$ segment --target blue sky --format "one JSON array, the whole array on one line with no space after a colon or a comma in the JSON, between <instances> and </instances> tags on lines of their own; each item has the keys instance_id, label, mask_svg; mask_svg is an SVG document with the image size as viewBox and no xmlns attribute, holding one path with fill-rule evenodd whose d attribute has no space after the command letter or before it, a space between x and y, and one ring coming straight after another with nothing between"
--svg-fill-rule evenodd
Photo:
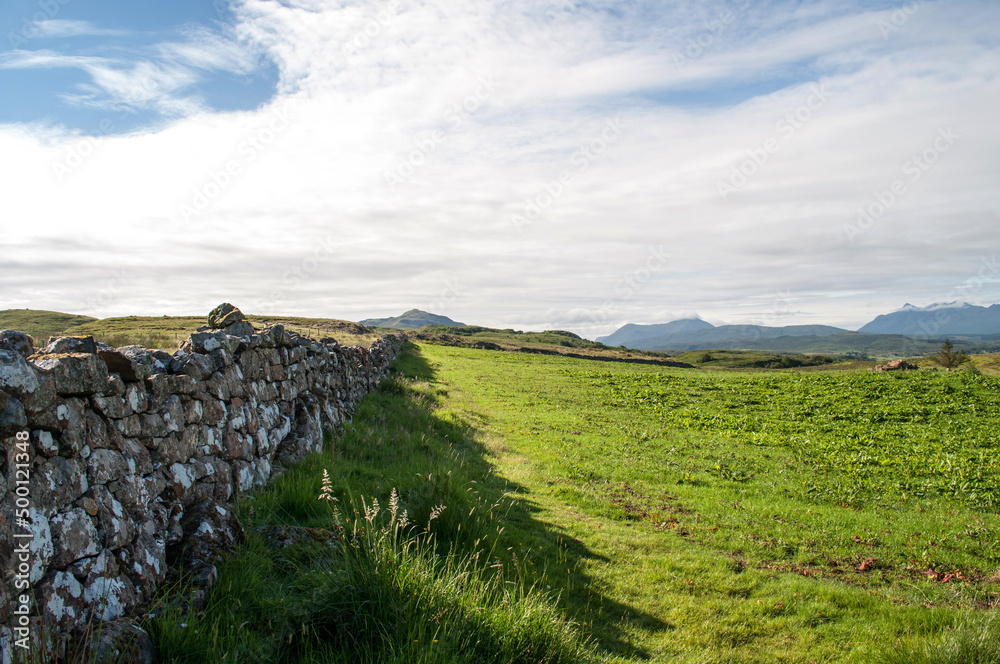
<instances>
[{"instance_id":1,"label":"blue sky","mask_svg":"<svg viewBox=\"0 0 1000 664\"><path fill-rule=\"evenodd\" d=\"M5 183L6 256L0 273L0 308L31 307L97 315L202 313L225 299L249 312L362 318L420 307L471 323L522 328L564 328L594 337L627 322L650 323L696 314L714 322L829 323L855 327L906 302L1000 302L1000 273L993 268L1000 237L1000 131L994 117L1000 102L999 4L988 0L762 2L746 0L587 2L568 0L233 0L229 2L120 3L73 0L13 0L0 7L0 176Z\"/></svg>"},{"instance_id":2,"label":"blue sky","mask_svg":"<svg viewBox=\"0 0 1000 664\"><path fill-rule=\"evenodd\" d=\"M226 3L185 0L163 3L133 3L68 0L13 0L0 7L0 21L5 37L0 45L0 88L13 92L0 100L0 123L41 122L93 134L124 133L160 126L195 109L222 111L256 108L275 95L278 73L273 63L250 43L241 43L232 30L233 15ZM228 46L222 57L209 58L206 43L216 47L216 55ZM140 90L148 86L148 94L126 94L126 90Z\"/></svg>"}]
</instances>

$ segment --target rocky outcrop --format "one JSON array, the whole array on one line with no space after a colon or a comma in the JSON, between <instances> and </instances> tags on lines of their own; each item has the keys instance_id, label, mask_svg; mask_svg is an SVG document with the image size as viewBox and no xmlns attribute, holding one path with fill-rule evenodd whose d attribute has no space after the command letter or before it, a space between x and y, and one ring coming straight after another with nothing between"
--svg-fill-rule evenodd
<instances>
[{"instance_id":1,"label":"rocky outcrop","mask_svg":"<svg viewBox=\"0 0 1000 664\"><path fill-rule=\"evenodd\" d=\"M920 367L901 359L893 360L883 365L876 365L873 370L879 372L892 371L916 370Z\"/></svg>"},{"instance_id":2,"label":"rocky outcrop","mask_svg":"<svg viewBox=\"0 0 1000 664\"><path fill-rule=\"evenodd\" d=\"M211 556L231 549L243 536L229 503L241 493L266 483L280 464L321 449L323 432L349 419L357 402L376 387L406 339L401 334L383 337L368 348L340 346L334 339L308 340L277 325L256 331L233 305L222 305L211 313L209 326L194 334L173 355L132 346L114 349L84 337L54 339L39 353L25 334L0 331L0 431L6 443L0 454L0 629L0 639L9 643L16 570L13 533L31 530L30 580L34 595L33 615L65 632L85 625L93 617L110 621L125 616L148 601L173 564L182 564L208 586L216 573ZM18 521L12 437L27 431L30 444L29 520Z\"/></svg>"}]
</instances>

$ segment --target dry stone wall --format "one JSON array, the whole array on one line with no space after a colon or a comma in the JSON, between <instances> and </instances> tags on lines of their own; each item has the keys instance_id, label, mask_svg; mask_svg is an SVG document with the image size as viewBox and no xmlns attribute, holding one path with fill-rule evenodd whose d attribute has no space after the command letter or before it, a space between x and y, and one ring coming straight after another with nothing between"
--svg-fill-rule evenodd
<instances>
[{"instance_id":1,"label":"dry stone wall","mask_svg":"<svg viewBox=\"0 0 1000 664\"><path fill-rule=\"evenodd\" d=\"M0 629L7 647L21 618L13 613L26 576L34 595L31 624L42 622L68 633L93 618L114 621L144 604L168 573L169 550L199 551L198 538L213 540L211 546L231 547L240 536L230 504L237 494L266 483L281 463L322 448L322 432L349 419L357 402L383 379L406 338L402 335L385 336L367 348L340 346L334 339L308 340L277 325L257 331L229 304L213 310L209 326L192 335L174 355L133 346L114 349L87 338L60 338L36 353L28 336L10 331L0 332L0 431L6 444L0 454L0 560L4 582L0 586ZM17 431L30 437L30 480L27 486L28 518L19 522L17 475L12 449ZM209 561L188 557L185 562L208 584L216 571ZM15 550L26 540L13 537L26 527L31 533L27 556Z\"/></svg>"}]
</instances>

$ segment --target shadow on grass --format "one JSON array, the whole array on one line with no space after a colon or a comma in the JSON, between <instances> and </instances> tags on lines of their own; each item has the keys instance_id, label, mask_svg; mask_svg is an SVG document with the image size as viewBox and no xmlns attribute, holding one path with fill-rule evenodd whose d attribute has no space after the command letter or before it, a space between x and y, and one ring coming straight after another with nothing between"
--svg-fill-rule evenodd
<instances>
[{"instance_id":1,"label":"shadow on grass","mask_svg":"<svg viewBox=\"0 0 1000 664\"><path fill-rule=\"evenodd\" d=\"M408 344L395 363L393 374L360 403L352 422L334 436L328 449L297 464L268 488L242 500L237 509L249 536L243 549L220 566L219 582L204 613L166 612L151 628L163 656L181 661L303 661L395 661L543 662L597 661L609 653L643 661L651 654L627 642L619 625L629 622L650 630L671 629L665 622L610 598L597 580L584 572L587 560L607 560L538 518L538 508L509 496L525 489L495 474L487 449L477 441L475 427L441 407L446 388L415 345ZM411 524L409 532L424 532L426 545L416 560L389 551L375 566L352 565L350 555L331 565L313 543L276 552L253 528L280 524L334 530L331 502L318 500L324 469L346 532L373 532L376 520L364 518L375 510ZM452 567L447 578L479 580L461 590L439 580L427 581L426 570ZM448 643L451 657L427 653ZM342 659L354 647L360 648L354 660ZM357 551L373 553L379 548L370 543ZM558 602L563 618L551 608ZM386 556L395 562L384 569Z\"/></svg>"}]
</instances>

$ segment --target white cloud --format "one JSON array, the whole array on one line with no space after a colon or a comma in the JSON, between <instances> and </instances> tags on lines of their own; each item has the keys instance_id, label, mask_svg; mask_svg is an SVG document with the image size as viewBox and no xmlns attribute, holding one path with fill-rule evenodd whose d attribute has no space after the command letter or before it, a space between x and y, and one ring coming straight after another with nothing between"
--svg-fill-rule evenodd
<instances>
[{"instance_id":1,"label":"white cloud","mask_svg":"<svg viewBox=\"0 0 1000 664\"><path fill-rule=\"evenodd\" d=\"M100 28L87 21L75 20L49 19L34 23L34 37L41 38L61 38L81 36L124 36L130 34L126 31Z\"/></svg>"},{"instance_id":2,"label":"white cloud","mask_svg":"<svg viewBox=\"0 0 1000 664\"><path fill-rule=\"evenodd\" d=\"M877 26L887 14L818 2L792 13L774 4L736 16L703 53L679 69L673 57L728 3L633 3L621 18L550 6L458 0L339 4L243 0L231 39L198 30L140 63L74 62L92 73L96 98L171 109L180 119L146 135L92 138L24 127L0 128L0 177L11 186L6 205L18 222L7 231L17 258L0 276L9 304L98 314L203 312L226 298L249 310L357 318L436 303L443 313L466 322L521 328L566 327L594 336L625 322L663 322L675 311L697 311L713 322L761 319L858 325L903 303L942 300L995 250L1000 194L996 188L1000 132L992 115L1000 103L1000 60L990 30L1000 11L986 2L928 2L886 39ZM279 65L279 96L259 110L213 114L197 103L199 69L248 72L261 51ZM880 219L851 243L843 231L863 205L899 178L908 186ZM716 187L770 138L780 146L738 191L722 201ZM942 127L951 127L961 138L914 182L902 171L906 162L932 144ZM565 172L572 176L541 216L518 233L510 220ZM829 98L793 126L785 118L808 104L814 83L824 85ZM55 53L9 55L23 66L63 66ZM199 192L210 202L190 224L175 229ZM89 153L60 180L53 169L89 143ZM127 273L110 300L96 296L119 267ZM1000 300L995 282L965 298L982 304ZM671 258L645 273L650 248L663 246ZM417 164L394 190L385 181L405 161ZM601 144L606 121L621 116L622 134ZM742 81L771 92L739 97ZM55 238L95 238L100 242L60 245ZM778 311L769 305L781 296L795 303Z\"/></svg>"}]
</instances>

